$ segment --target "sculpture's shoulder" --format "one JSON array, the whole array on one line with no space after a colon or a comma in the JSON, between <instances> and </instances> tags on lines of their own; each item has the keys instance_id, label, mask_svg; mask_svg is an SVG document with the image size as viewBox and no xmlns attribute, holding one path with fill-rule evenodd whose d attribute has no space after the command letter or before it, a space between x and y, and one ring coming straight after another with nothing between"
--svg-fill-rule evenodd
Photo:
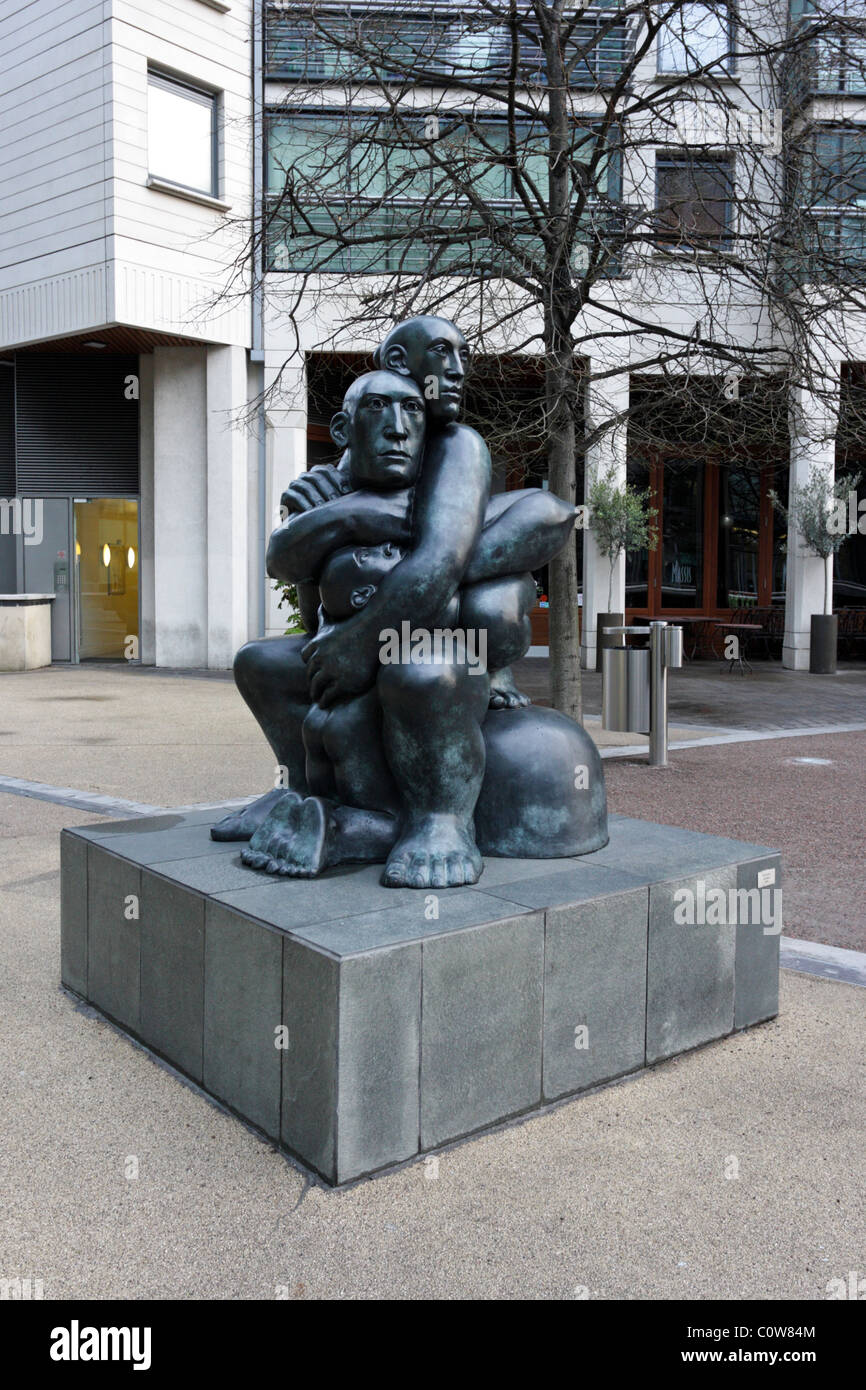
<instances>
[{"instance_id":1,"label":"sculpture's shoulder","mask_svg":"<svg viewBox=\"0 0 866 1390\"><path fill-rule=\"evenodd\" d=\"M490 457L488 448L482 436L471 426L455 422L444 425L431 439L428 456L455 457L467 464L474 462L488 470L490 466Z\"/></svg>"}]
</instances>

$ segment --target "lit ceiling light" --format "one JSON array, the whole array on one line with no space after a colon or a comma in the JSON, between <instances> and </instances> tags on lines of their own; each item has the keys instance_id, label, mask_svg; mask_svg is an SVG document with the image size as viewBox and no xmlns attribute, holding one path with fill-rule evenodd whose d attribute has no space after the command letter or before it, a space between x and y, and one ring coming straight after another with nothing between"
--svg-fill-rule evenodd
<instances>
[{"instance_id":1,"label":"lit ceiling light","mask_svg":"<svg viewBox=\"0 0 866 1390\"><path fill-rule=\"evenodd\" d=\"M110 567L111 555L111 550L109 544L105 543L103 548L102 555L103 563L106 568Z\"/></svg>"},{"instance_id":2,"label":"lit ceiling light","mask_svg":"<svg viewBox=\"0 0 866 1390\"><path fill-rule=\"evenodd\" d=\"M134 548L130 546L127 553L127 563L130 570L135 567L136 556Z\"/></svg>"}]
</instances>

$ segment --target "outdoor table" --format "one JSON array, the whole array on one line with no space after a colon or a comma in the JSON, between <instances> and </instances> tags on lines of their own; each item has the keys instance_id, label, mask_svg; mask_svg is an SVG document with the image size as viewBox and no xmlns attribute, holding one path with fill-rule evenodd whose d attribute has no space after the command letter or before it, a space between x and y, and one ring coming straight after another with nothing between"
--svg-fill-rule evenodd
<instances>
[{"instance_id":1,"label":"outdoor table","mask_svg":"<svg viewBox=\"0 0 866 1390\"><path fill-rule=\"evenodd\" d=\"M739 645L737 657L728 659L727 666L729 674L733 671L735 665L739 665L742 675L745 675L747 666L750 672L752 668L746 657L745 652L748 635L762 632L764 627L760 624L755 624L727 621L719 621L713 625L725 632L744 633Z\"/></svg>"},{"instance_id":2,"label":"outdoor table","mask_svg":"<svg viewBox=\"0 0 866 1390\"><path fill-rule=\"evenodd\" d=\"M684 627L688 626L694 629L694 635L690 637L692 645L690 654L685 651L685 640L683 650L685 658L690 661L694 659L702 640L700 630L701 626L709 624L711 620L704 616L677 616L670 621Z\"/></svg>"}]
</instances>

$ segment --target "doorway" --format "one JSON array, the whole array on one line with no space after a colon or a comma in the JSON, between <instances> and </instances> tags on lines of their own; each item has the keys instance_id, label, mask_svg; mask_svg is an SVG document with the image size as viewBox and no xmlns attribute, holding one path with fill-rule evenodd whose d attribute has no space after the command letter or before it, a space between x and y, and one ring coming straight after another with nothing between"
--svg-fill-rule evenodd
<instances>
[{"instance_id":1,"label":"doorway","mask_svg":"<svg viewBox=\"0 0 866 1390\"><path fill-rule=\"evenodd\" d=\"M76 660L139 660L139 578L140 558L138 500L122 498L73 499L73 515L75 591L74 608Z\"/></svg>"}]
</instances>

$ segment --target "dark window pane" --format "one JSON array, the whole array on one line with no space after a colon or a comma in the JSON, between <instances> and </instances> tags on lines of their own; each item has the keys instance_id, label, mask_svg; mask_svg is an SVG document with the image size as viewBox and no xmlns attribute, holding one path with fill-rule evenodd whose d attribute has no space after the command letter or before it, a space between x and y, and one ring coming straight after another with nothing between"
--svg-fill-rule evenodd
<instances>
[{"instance_id":1,"label":"dark window pane","mask_svg":"<svg viewBox=\"0 0 866 1390\"><path fill-rule=\"evenodd\" d=\"M729 160L691 161L659 158L657 162L657 198L658 220L663 232L671 234L669 239L677 241L718 241L728 229L733 166Z\"/></svg>"},{"instance_id":2,"label":"dark window pane","mask_svg":"<svg viewBox=\"0 0 866 1390\"><path fill-rule=\"evenodd\" d=\"M758 563L760 508L760 475L759 470L722 468L719 479L719 511L717 600L720 608L737 607L756 604L758 596Z\"/></svg>"},{"instance_id":3,"label":"dark window pane","mask_svg":"<svg viewBox=\"0 0 866 1390\"><path fill-rule=\"evenodd\" d=\"M625 569L625 602L627 608L646 608L648 604L648 585L649 551L644 548L639 550L630 550L626 552ZM629 461L627 467L627 482L642 491L648 491L650 484L650 472L648 464L638 461Z\"/></svg>"},{"instance_id":4,"label":"dark window pane","mask_svg":"<svg viewBox=\"0 0 866 1390\"><path fill-rule=\"evenodd\" d=\"M704 464L693 460L666 459L664 467L662 525L662 608L698 608L703 606L703 504Z\"/></svg>"}]
</instances>

